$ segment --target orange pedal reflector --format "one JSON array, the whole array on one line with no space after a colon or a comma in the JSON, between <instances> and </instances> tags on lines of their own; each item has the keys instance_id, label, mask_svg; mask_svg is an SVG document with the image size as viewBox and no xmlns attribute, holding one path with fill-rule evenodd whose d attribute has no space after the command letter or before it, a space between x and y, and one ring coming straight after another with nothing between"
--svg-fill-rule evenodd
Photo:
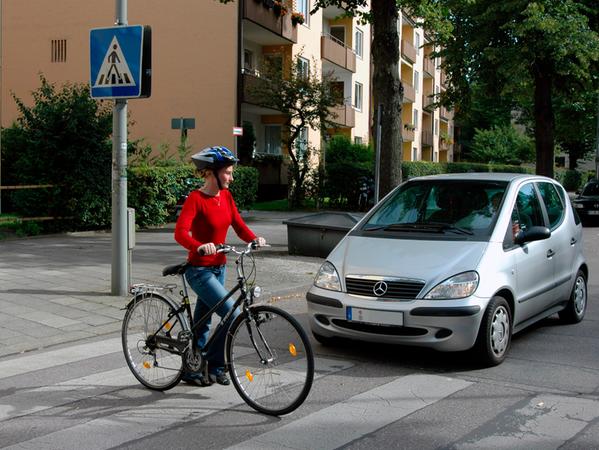
<instances>
[{"instance_id":1,"label":"orange pedal reflector","mask_svg":"<svg viewBox=\"0 0 599 450\"><path fill-rule=\"evenodd\" d=\"M143 363L143 367L147 369L150 369L151 367L151 363L148 361L144 361Z\"/></svg>"},{"instance_id":2,"label":"orange pedal reflector","mask_svg":"<svg viewBox=\"0 0 599 450\"><path fill-rule=\"evenodd\" d=\"M297 351L295 346L293 345L295 344L290 343L289 346L289 351L292 356L297 356Z\"/></svg>"},{"instance_id":3,"label":"orange pedal reflector","mask_svg":"<svg viewBox=\"0 0 599 450\"><path fill-rule=\"evenodd\" d=\"M245 374L247 379L251 382L253 381L253 377L252 373L248 370L247 369Z\"/></svg>"},{"instance_id":4,"label":"orange pedal reflector","mask_svg":"<svg viewBox=\"0 0 599 450\"><path fill-rule=\"evenodd\" d=\"M167 322L164 324L164 328L168 331L170 331L172 327L172 324Z\"/></svg>"}]
</instances>

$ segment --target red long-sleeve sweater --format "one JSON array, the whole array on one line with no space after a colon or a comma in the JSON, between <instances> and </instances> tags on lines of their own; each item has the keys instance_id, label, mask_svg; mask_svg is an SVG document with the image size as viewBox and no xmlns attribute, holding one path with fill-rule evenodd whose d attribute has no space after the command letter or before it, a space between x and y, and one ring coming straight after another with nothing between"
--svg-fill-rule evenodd
<instances>
[{"instance_id":1,"label":"red long-sleeve sweater","mask_svg":"<svg viewBox=\"0 0 599 450\"><path fill-rule=\"evenodd\" d=\"M192 191L186 200L176 224L175 233L175 240L189 251L188 261L193 265L200 266L224 265L227 259L223 253L218 253L214 255L201 255L196 251L201 244L208 243L221 244L225 242L228 229L232 226L236 233L242 240L249 242L257 238L241 218L229 189L223 189L217 197L210 196L198 190Z\"/></svg>"}]
</instances>

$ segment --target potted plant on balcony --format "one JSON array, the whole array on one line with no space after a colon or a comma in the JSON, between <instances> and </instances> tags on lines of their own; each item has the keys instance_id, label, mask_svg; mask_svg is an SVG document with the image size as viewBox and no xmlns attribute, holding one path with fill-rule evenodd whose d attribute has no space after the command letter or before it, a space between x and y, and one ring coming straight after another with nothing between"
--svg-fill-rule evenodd
<instances>
[{"instance_id":1,"label":"potted plant on balcony","mask_svg":"<svg viewBox=\"0 0 599 450\"><path fill-rule=\"evenodd\" d=\"M299 12L292 12L291 17L292 24L295 26L299 24L303 24L305 20L303 13Z\"/></svg>"},{"instance_id":2,"label":"potted plant on balcony","mask_svg":"<svg viewBox=\"0 0 599 450\"><path fill-rule=\"evenodd\" d=\"M286 15L288 11L286 6L284 5L282 1L278 0L274 0L273 6L273 10L276 15L279 16L284 16Z\"/></svg>"},{"instance_id":3,"label":"potted plant on balcony","mask_svg":"<svg viewBox=\"0 0 599 450\"><path fill-rule=\"evenodd\" d=\"M404 125L404 129L408 131L415 131L415 126L413 124L409 123L405 123Z\"/></svg>"}]
</instances>

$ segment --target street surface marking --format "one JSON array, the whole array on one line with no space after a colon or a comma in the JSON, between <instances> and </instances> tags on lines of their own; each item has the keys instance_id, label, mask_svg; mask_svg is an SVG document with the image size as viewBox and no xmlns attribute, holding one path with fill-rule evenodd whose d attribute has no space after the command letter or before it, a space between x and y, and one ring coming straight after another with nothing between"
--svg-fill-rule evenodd
<instances>
[{"instance_id":1,"label":"street surface marking","mask_svg":"<svg viewBox=\"0 0 599 450\"><path fill-rule=\"evenodd\" d=\"M16 357L9 360L0 361L0 379L2 379L38 370L47 369L53 367L106 355L111 353L122 352L121 338L120 337L60 349L42 353Z\"/></svg>"},{"instance_id":2,"label":"street surface marking","mask_svg":"<svg viewBox=\"0 0 599 450\"><path fill-rule=\"evenodd\" d=\"M297 450L301 449L312 450L316 441L320 450L336 449L377 430L473 384L463 380L434 375L408 375L355 396L298 420L228 448L243 450L254 449L259 450L288 448Z\"/></svg>"},{"instance_id":3,"label":"street surface marking","mask_svg":"<svg viewBox=\"0 0 599 450\"><path fill-rule=\"evenodd\" d=\"M77 396L82 394L79 391L84 380L97 382L105 386L113 386L121 382L124 389L104 394L120 400L126 405L127 399L138 399L144 396L148 396L148 403L140 406L44 435L10 446L5 449L37 449L54 448L79 450L83 447L87 450L104 450L153 434L172 425L185 423L236 406L245 405L232 385L227 388L216 386L193 389L185 392L184 396L176 395L176 388L172 391L175 395L164 394L164 398L157 401L151 401L157 394L140 386L127 367L64 382L57 385L39 389L61 391L61 404L65 403L65 388ZM315 358L316 369L315 379L353 367L354 363L333 359ZM36 413L43 409L50 409L52 405L46 405L31 411ZM83 398L98 394L88 392ZM19 410L18 415L22 415L23 411Z\"/></svg>"},{"instance_id":4,"label":"street surface marking","mask_svg":"<svg viewBox=\"0 0 599 450\"><path fill-rule=\"evenodd\" d=\"M499 421L504 425L490 433L488 428L480 431L463 442L451 447L457 449L524 449L528 450L535 449L542 450L561 447L564 443L579 433L592 422L599 418L599 401L590 399L569 397L549 394L536 396L525 406L517 410L509 412L509 420Z\"/></svg>"}]
</instances>

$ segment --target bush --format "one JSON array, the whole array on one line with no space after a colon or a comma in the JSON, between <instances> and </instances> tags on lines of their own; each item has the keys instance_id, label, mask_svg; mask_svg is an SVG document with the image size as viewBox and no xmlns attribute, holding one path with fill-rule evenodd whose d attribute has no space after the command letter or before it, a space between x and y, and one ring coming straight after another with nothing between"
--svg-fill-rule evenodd
<instances>
[{"instance_id":1,"label":"bush","mask_svg":"<svg viewBox=\"0 0 599 450\"><path fill-rule=\"evenodd\" d=\"M234 198L236 204L239 210L248 210L255 201L256 201L258 189L259 173L257 169L253 167L243 166L237 166L234 171L234 182L230 185L230 190Z\"/></svg>"},{"instance_id":2,"label":"bush","mask_svg":"<svg viewBox=\"0 0 599 450\"><path fill-rule=\"evenodd\" d=\"M582 174L575 170L556 170L555 175L556 180L560 182L566 190L566 191L573 192L577 191L582 185Z\"/></svg>"},{"instance_id":3,"label":"bush","mask_svg":"<svg viewBox=\"0 0 599 450\"><path fill-rule=\"evenodd\" d=\"M331 207L353 207L357 206L360 187L364 179L373 178L373 169L374 153L371 147L359 144L352 144L349 138L343 135L333 136L326 149L325 170L326 183L325 188L325 196L329 196Z\"/></svg>"},{"instance_id":4,"label":"bush","mask_svg":"<svg viewBox=\"0 0 599 450\"><path fill-rule=\"evenodd\" d=\"M11 193L9 203L14 211L24 216L41 216L72 217L71 221L57 221L55 226L64 229L85 229L106 227L111 222L111 144L109 139L112 125L111 111L107 104L103 104L90 98L88 84L66 84L59 90L40 75L41 87L32 93L34 106L27 106L19 99L14 96L20 115L17 120L10 128L2 130L2 179L4 184L27 185L51 184L55 188L19 190Z\"/></svg>"},{"instance_id":5,"label":"bush","mask_svg":"<svg viewBox=\"0 0 599 450\"><path fill-rule=\"evenodd\" d=\"M496 126L486 130L476 129L472 142L471 155L472 160L476 162L487 163L495 163L517 165L523 162L530 162L534 160L535 156L535 151L532 140L528 137L520 133L511 125L505 126Z\"/></svg>"},{"instance_id":6,"label":"bush","mask_svg":"<svg viewBox=\"0 0 599 450\"><path fill-rule=\"evenodd\" d=\"M184 194L187 187L186 180L194 177L195 167L191 165L169 166L150 166L145 165L129 168L128 175L128 205L136 210L136 224L141 228L164 224L172 218L172 212L179 197Z\"/></svg>"}]
</instances>

